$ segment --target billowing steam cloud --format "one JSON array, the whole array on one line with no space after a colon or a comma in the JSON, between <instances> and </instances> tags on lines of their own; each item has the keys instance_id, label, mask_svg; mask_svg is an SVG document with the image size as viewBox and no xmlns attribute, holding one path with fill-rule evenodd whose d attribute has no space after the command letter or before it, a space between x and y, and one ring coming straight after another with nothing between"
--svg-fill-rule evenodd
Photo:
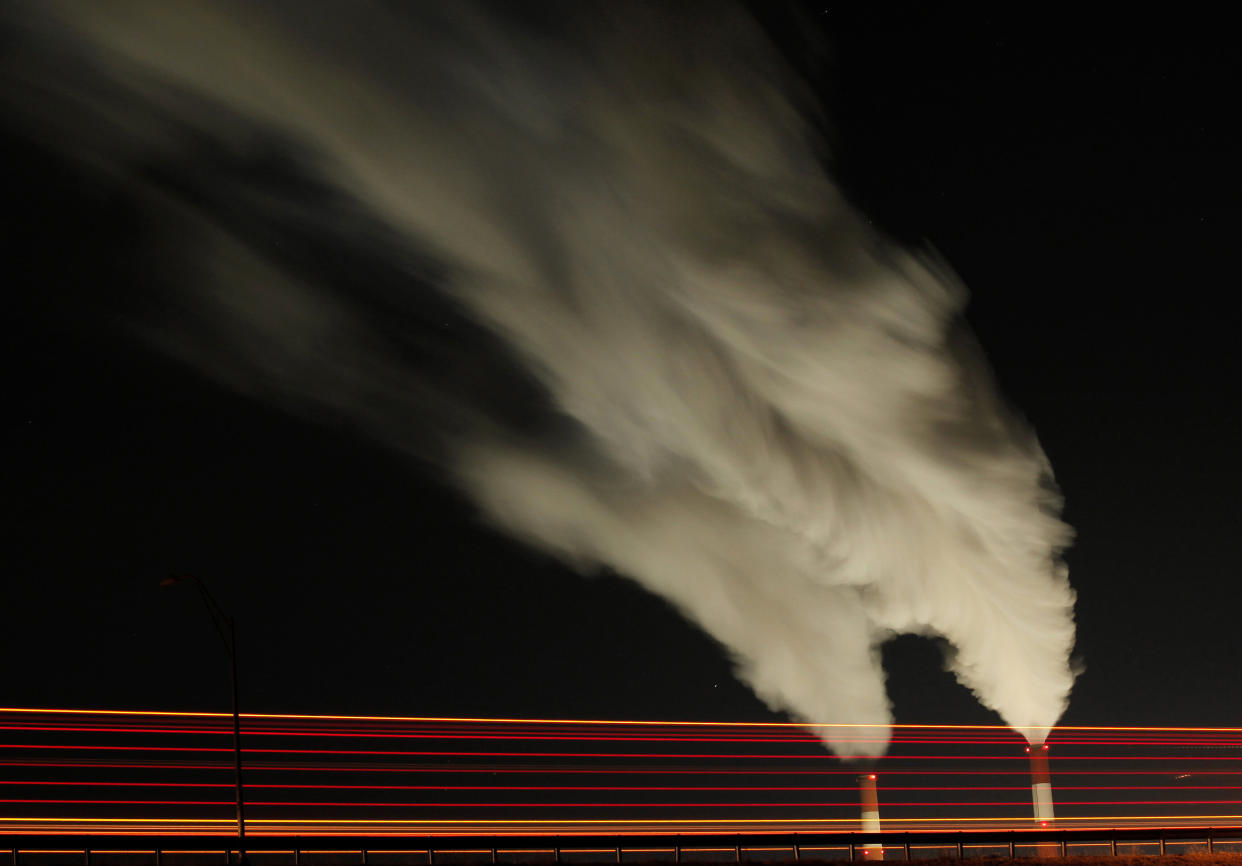
<instances>
[{"instance_id":1,"label":"billowing steam cloud","mask_svg":"<svg viewBox=\"0 0 1242 866\"><path fill-rule=\"evenodd\" d=\"M35 132L93 170L124 174L167 214L170 237L193 239L199 268L168 289L185 315L144 326L146 336L241 388L349 415L378 439L424 457L434 451L495 524L588 570L606 564L670 600L733 653L739 674L767 703L805 721L881 727L819 729L838 753L858 753L857 736L879 737L891 718L877 646L895 633L937 634L953 645L952 671L989 707L1038 743L1063 711L1072 682L1073 597L1059 553L1070 537L1035 436L1005 411L958 325L963 292L943 267L877 238L822 170L804 96L755 24L739 9L569 2L537 13L526 4L441 4L119 0L92 4L39 0L13 20L25 46L7 61L9 107ZM475 393L439 385L355 299L288 267L281 256L176 184L151 179L194 140L233 154L271 140L342 201L338 231L368 232L409 270L407 291L384 296L389 323L430 303L426 277L504 345L563 421L552 431L521 426ZM242 184L224 196L243 212L292 207ZM332 223L332 208L291 218Z\"/></svg>"}]
</instances>

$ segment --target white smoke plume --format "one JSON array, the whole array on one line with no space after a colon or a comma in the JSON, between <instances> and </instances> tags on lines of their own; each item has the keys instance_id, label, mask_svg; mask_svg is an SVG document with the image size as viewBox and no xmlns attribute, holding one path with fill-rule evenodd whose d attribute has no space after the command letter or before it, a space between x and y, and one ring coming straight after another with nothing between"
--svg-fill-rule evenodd
<instances>
[{"instance_id":1,"label":"white smoke plume","mask_svg":"<svg viewBox=\"0 0 1242 866\"><path fill-rule=\"evenodd\" d=\"M815 730L841 755L883 751L891 718L877 647L900 632L941 636L953 646L952 671L987 706L1039 743L1064 710L1072 683L1073 594L1059 556L1070 537L1037 439L1001 405L959 325L964 292L944 267L879 238L824 172L808 97L746 12L726 5L566 3L540 12L469 4L115 0L103 4L42 0L9 11L27 46L6 64L8 106L55 146L111 172L167 151L186 130L245 148L246 130L263 129L297 151L319 178L382 223L387 243L435 264L439 286L513 350L574 435L519 436L482 407L431 397L349 304L154 185L145 193L165 206L173 232L197 239L202 269L169 289L195 310L194 324L146 335L241 388L348 413L378 439L420 454L420 413L461 413L444 442L452 476L497 526L588 571L606 565L666 598L732 652L739 676L768 704L802 721L845 724ZM411 304L430 290L411 278ZM73 125L54 121L72 106Z\"/></svg>"}]
</instances>

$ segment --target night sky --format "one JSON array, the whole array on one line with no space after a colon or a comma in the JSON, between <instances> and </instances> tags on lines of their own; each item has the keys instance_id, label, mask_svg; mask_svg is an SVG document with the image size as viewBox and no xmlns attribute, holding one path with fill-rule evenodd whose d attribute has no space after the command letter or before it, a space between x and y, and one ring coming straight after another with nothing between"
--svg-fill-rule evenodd
<instances>
[{"instance_id":1,"label":"night sky","mask_svg":"<svg viewBox=\"0 0 1242 866\"><path fill-rule=\"evenodd\" d=\"M158 584L170 572L200 576L237 621L243 709L256 711L566 718L765 720L777 718L734 677L724 652L666 603L615 574L582 578L559 562L486 528L469 504L407 458L374 445L345 418L310 421L212 382L131 338L122 323L158 312L177 269L162 257L160 219L121 184L69 162L28 134L7 86L3 117L8 375L6 386L9 520L0 597L4 705L220 710L228 707L226 658L197 596ZM802 18L766 22L821 95L830 128L836 177L876 224L908 244L930 243L972 291L967 316L1008 399L1034 426L1055 470L1077 538L1066 556L1077 597L1077 654L1084 663L1064 724L1242 725L1242 640L1238 640L1242 505L1237 337L1237 244L1242 218L1236 161L1236 55L1222 20L1031 23L978 17L933 3L917 13L806 8ZM989 724L998 720L943 671L941 649L931 640L904 636L884 648L896 721ZM150 165L172 191L226 214L238 189L280 190L284 202L315 209L333 204L274 149L270 161L239 165L205 150L184 165ZM288 230L270 214L247 230L280 238L291 258L350 292L351 281L384 287L406 279L345 237ZM410 351L452 379L457 351L489 352L486 336L430 302L425 321L410 325ZM521 382L505 389L506 412L524 412ZM804 41L829 41L827 58L809 58Z\"/></svg>"}]
</instances>

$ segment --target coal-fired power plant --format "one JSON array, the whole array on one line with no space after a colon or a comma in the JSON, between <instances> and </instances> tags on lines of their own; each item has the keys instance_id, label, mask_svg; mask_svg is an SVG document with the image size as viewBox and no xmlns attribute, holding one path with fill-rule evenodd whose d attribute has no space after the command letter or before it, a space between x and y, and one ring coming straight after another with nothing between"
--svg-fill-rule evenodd
<instances>
[{"instance_id":1,"label":"coal-fired power plant","mask_svg":"<svg viewBox=\"0 0 1242 866\"><path fill-rule=\"evenodd\" d=\"M878 805L878 800L875 774L863 774L858 777L860 802L860 819L861 831L865 833L880 833L881 827ZM878 843L868 843L863 846L863 857L868 860L883 860L883 846Z\"/></svg>"},{"instance_id":2,"label":"coal-fired power plant","mask_svg":"<svg viewBox=\"0 0 1242 866\"><path fill-rule=\"evenodd\" d=\"M1026 747L1029 756L1034 820L1040 827L1049 827L1053 823L1054 815L1047 745L1043 744L1036 747Z\"/></svg>"}]
</instances>

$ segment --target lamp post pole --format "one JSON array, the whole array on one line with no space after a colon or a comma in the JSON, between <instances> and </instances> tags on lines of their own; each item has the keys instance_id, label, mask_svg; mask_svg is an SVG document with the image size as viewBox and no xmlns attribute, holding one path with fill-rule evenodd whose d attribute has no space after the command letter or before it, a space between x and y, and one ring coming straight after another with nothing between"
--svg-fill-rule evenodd
<instances>
[{"instance_id":1,"label":"lamp post pole","mask_svg":"<svg viewBox=\"0 0 1242 866\"><path fill-rule=\"evenodd\" d=\"M223 611L203 582L198 577L187 576L171 576L161 581L161 586L172 586L189 581L196 586L217 631L224 643L229 656L233 730L233 741L237 831L239 860L243 863L247 863L245 837L245 816L237 668L237 661L234 619Z\"/></svg>"},{"instance_id":2,"label":"lamp post pole","mask_svg":"<svg viewBox=\"0 0 1242 866\"><path fill-rule=\"evenodd\" d=\"M236 647L234 621L229 616L228 623L230 670L233 724L233 737L237 826L238 830L239 860L245 863L245 816L239 708Z\"/></svg>"}]
</instances>

